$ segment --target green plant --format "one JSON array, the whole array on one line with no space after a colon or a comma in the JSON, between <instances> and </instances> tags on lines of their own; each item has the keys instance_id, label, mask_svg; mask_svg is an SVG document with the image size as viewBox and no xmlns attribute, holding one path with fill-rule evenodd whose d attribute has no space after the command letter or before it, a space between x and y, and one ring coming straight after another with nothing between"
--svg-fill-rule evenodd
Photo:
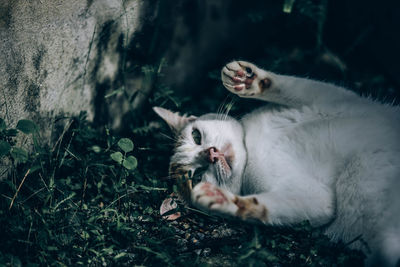
<instances>
[{"instance_id":1,"label":"green plant","mask_svg":"<svg viewBox=\"0 0 400 267\"><path fill-rule=\"evenodd\" d=\"M9 129L5 126L4 121L0 121L1 131L1 140L0 144L2 159L9 159L13 162L12 173L9 178L0 182L0 191L2 196L0 200L1 234L5 241L0 244L0 261L9 264L18 264L36 263L47 265L56 263L68 265L82 265L129 261L133 254L128 251L130 244L135 241L140 227L136 223L141 220L154 221L155 210L149 207L143 209L131 200L133 196L141 195L144 201L153 190L163 190L163 188L155 188L144 180L136 169L137 161L133 154L133 142L126 138L117 139L108 130L100 132L91 127L83 114L67 123L65 130L53 148L47 147L34 140L38 134L38 128L33 122L25 120L20 121L15 129ZM16 138L20 133L31 138L34 153L28 156L27 150L18 147Z\"/></svg>"},{"instance_id":2,"label":"green plant","mask_svg":"<svg viewBox=\"0 0 400 267\"><path fill-rule=\"evenodd\" d=\"M20 133L27 135L32 135L33 142L38 143L38 127L33 121L24 119L17 122L16 128L8 128L4 120L0 118L0 159L8 155L14 162L19 163L23 163L27 162L28 158L28 154L27 150L20 145L17 145L15 140L16 136Z\"/></svg>"},{"instance_id":3,"label":"green plant","mask_svg":"<svg viewBox=\"0 0 400 267\"><path fill-rule=\"evenodd\" d=\"M131 155L127 156L126 154L132 151L134 147L133 143L130 139L126 138L123 138L118 141L118 147L125 153L123 154L118 151L113 153L110 155L113 160L122 165L125 169L130 170L134 170L137 166L137 159L133 156Z\"/></svg>"}]
</instances>

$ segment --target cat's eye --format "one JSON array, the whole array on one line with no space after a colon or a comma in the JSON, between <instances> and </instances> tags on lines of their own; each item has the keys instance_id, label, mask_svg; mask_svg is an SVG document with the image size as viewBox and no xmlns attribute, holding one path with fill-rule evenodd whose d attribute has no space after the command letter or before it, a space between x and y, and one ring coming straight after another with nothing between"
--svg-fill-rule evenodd
<instances>
[{"instance_id":1,"label":"cat's eye","mask_svg":"<svg viewBox=\"0 0 400 267\"><path fill-rule=\"evenodd\" d=\"M201 134L199 130L197 129L193 129L192 133L192 137L194 141L197 145L201 145Z\"/></svg>"}]
</instances>

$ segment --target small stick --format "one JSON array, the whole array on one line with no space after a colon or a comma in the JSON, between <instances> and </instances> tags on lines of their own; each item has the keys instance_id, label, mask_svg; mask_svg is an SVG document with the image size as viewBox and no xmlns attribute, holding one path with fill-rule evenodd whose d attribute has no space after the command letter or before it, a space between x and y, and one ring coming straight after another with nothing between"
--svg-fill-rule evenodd
<instances>
[{"instance_id":1,"label":"small stick","mask_svg":"<svg viewBox=\"0 0 400 267\"><path fill-rule=\"evenodd\" d=\"M20 184L11 201L9 208L10 211L16 198L25 180L30 172L31 168L30 170L29 168L25 175Z\"/></svg>"}]
</instances>

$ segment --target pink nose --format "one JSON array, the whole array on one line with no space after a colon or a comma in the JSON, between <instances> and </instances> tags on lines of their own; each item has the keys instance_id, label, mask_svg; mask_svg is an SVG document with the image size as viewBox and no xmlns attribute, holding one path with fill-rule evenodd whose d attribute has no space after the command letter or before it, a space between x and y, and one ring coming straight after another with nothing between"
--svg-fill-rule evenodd
<instances>
[{"instance_id":1,"label":"pink nose","mask_svg":"<svg viewBox=\"0 0 400 267\"><path fill-rule=\"evenodd\" d=\"M213 147L211 147L207 149L208 155L208 160L210 163L214 163L218 160L221 155L223 155L223 154L219 152L217 148Z\"/></svg>"}]
</instances>

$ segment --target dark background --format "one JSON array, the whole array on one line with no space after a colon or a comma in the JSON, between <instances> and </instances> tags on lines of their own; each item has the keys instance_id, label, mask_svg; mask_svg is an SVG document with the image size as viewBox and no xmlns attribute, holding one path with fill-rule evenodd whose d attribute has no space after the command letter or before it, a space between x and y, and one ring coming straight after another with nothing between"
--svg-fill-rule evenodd
<instances>
[{"instance_id":1,"label":"dark background","mask_svg":"<svg viewBox=\"0 0 400 267\"><path fill-rule=\"evenodd\" d=\"M252 0L242 1L214 0L202 1L181 0L175 1L148 2L156 8L155 16L149 17L145 28L136 35L127 51L127 65L133 66L126 69L127 77L134 76L143 70L143 65L162 70L159 74L150 76L151 92L142 105L125 116L123 134L129 135L134 134L134 138L150 146L159 143L166 143L171 145L167 150L155 148L142 158L147 161L149 155L154 158L154 150L159 156L156 165L160 167L161 172L165 174L168 168L168 163L165 159L169 157L172 151L172 142L168 137L155 141L138 129L148 129L149 121L160 121L151 108L155 106L162 106L181 113L200 115L211 112L224 111L230 103L234 103L229 115L239 118L245 113L264 103L256 100L241 99L229 93L222 85L220 79L220 70L228 62L239 59L252 62L264 69L283 74L294 75L331 82L348 88L363 96L372 98L382 102L398 104L400 92L400 36L399 32L400 20L400 3L395 1L383 1L378 3L374 1L318 0L295 0L290 13L283 12L285 1L262 1ZM171 135L165 124L161 130L155 126L156 132Z\"/></svg>"},{"instance_id":2,"label":"dark background","mask_svg":"<svg viewBox=\"0 0 400 267\"><path fill-rule=\"evenodd\" d=\"M131 48L127 51L128 59L138 66L142 64L158 64L162 58L166 64L161 75L154 80L153 96L157 90L168 88L180 99L187 99L182 106L171 103L160 103L149 101L153 104L162 104L173 109L194 110L198 108L200 112L215 112L228 93L220 86L219 71L225 64L234 59L240 59L252 62L265 69L284 74L302 76L332 82L349 88L364 96L371 96L382 101L398 103L400 76L400 36L399 32L400 20L400 4L395 1L352 1L338 0L334 1L320 0L295 0L290 13L283 12L284 1L232 1L222 0L196 1L181 0L177 1L162 1L154 4L158 11L156 16L133 41ZM142 110L150 110L144 106Z\"/></svg>"}]
</instances>

